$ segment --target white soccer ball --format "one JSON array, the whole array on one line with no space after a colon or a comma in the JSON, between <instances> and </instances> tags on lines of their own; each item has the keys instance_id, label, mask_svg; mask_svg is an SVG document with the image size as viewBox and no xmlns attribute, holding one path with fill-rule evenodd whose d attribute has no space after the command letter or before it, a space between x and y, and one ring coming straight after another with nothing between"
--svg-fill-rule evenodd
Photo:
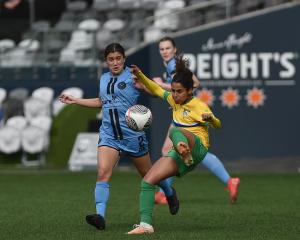
<instances>
[{"instance_id":1,"label":"white soccer ball","mask_svg":"<svg viewBox=\"0 0 300 240\"><path fill-rule=\"evenodd\" d=\"M129 128L135 131L143 131L148 128L149 128L152 122L152 114L150 110L146 107L142 105L134 105L127 110L125 116L126 122Z\"/></svg>"}]
</instances>

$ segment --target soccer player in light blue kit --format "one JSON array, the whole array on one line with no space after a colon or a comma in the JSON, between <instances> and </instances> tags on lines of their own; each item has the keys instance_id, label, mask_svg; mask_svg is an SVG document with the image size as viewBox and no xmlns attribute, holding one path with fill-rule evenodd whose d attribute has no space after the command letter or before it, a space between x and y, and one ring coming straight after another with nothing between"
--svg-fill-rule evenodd
<instances>
[{"instance_id":1,"label":"soccer player in light blue kit","mask_svg":"<svg viewBox=\"0 0 300 240\"><path fill-rule=\"evenodd\" d=\"M208 152L205 157L201 164L203 165L223 182L230 194L230 200L232 204L237 200L238 190L239 185L240 181L239 178L231 178L229 174L220 160L212 153ZM175 55L177 51L175 41L170 37L163 37L159 42L159 51L162 58L166 67L166 83L160 78L153 78L154 81L167 91L171 91L171 87L172 77L175 72L176 68L176 64ZM163 156L168 153L172 146L172 142L168 136L169 134L168 132L166 139L162 148L162 152ZM166 204L167 201L161 188L160 191L156 193L155 198L155 202L158 204ZM199 81L195 75L193 75L194 87L195 88L199 87ZM173 178L168 178L169 183L172 184Z\"/></svg>"},{"instance_id":2,"label":"soccer player in light blue kit","mask_svg":"<svg viewBox=\"0 0 300 240\"><path fill-rule=\"evenodd\" d=\"M132 79L132 75L129 68L125 66L125 52L122 46L117 43L112 43L106 47L104 55L109 71L101 75L100 82L100 86L99 97L90 99L75 98L74 96L66 94L61 94L60 99L63 103L70 104L75 104L87 107L94 107L98 108L102 107L103 113L103 119L99 134L97 180L95 188L95 194L96 214L86 215L86 222L100 230L105 230L105 213L107 204L109 197L109 182L114 167L118 161L120 152L124 152L128 154L136 167L141 176L145 175L152 165L148 151L148 143L144 132L135 132L128 127L125 120L125 114L128 108L136 104L140 93ZM179 204L175 191L165 180L160 182L159 186L165 191L169 205L170 214L176 214L179 208Z\"/></svg>"}]
</instances>

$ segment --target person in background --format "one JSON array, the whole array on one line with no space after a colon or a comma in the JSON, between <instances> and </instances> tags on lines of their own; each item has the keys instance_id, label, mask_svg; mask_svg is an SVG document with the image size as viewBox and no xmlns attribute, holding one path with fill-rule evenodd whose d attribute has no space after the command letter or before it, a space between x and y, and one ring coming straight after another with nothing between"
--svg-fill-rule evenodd
<instances>
[{"instance_id":1,"label":"person in background","mask_svg":"<svg viewBox=\"0 0 300 240\"><path fill-rule=\"evenodd\" d=\"M105 214L109 196L110 186L109 181L112 175L114 166L116 165L119 159L120 152L124 152L128 154L141 176L145 176L147 172L152 166L148 150L148 142L146 138L145 132L135 132L128 127L125 120L125 114L128 108L136 104L140 93L134 84L132 78L132 74L129 68L125 66L125 52L123 47L118 43L112 43L107 46L104 52L104 57L106 61L109 71L101 75L100 80L100 86L99 97L89 99L77 98L71 95L63 94L60 97L61 102L68 104L74 104L86 107L102 108L103 114L102 124L99 131L98 156L97 180L95 188L95 196L96 214L91 214L86 216L86 222L100 230L105 230ZM179 207L175 193L171 187L167 185L167 181L162 181L158 184L165 192L169 203L170 211L173 215L177 212Z\"/></svg>"},{"instance_id":2,"label":"person in background","mask_svg":"<svg viewBox=\"0 0 300 240\"><path fill-rule=\"evenodd\" d=\"M240 178L232 178L227 171L219 158L215 155L209 152L208 151L205 157L201 163L203 165L219 179L226 187L225 189L229 191L230 201L232 203L236 202L238 194L238 190L240 182ZM159 40L159 52L166 68L166 83L161 78L157 77L153 79L160 87L167 91L171 91L171 86L172 78L176 70L176 61L175 56L177 52L176 44L173 38L167 36ZM171 140L169 137L169 130L162 148L162 154L163 156L169 152L173 145ZM155 202L158 204L168 204L164 193L161 188L155 195ZM199 87L199 80L193 73L192 75L193 85L194 89ZM171 186L173 178L168 178L167 180ZM171 122L170 129L173 125Z\"/></svg>"},{"instance_id":3,"label":"person in background","mask_svg":"<svg viewBox=\"0 0 300 240\"><path fill-rule=\"evenodd\" d=\"M173 77L171 85L171 92L165 90L153 81L146 77L136 65L132 65L132 72L150 92L166 101L172 107L174 127L170 128L169 135L173 148L169 152L156 161L149 171L144 177L141 184L140 199L140 223L134 226L134 229L126 234L149 234L154 233L154 229L152 225L152 214L154 206L155 185L162 180L172 176L176 176L181 177L191 171L203 160L207 153L209 145L209 138L208 127L221 128L221 122L214 115L206 104L193 96L193 86L192 73L187 66L187 62L180 57L176 59L176 71Z\"/></svg>"}]
</instances>

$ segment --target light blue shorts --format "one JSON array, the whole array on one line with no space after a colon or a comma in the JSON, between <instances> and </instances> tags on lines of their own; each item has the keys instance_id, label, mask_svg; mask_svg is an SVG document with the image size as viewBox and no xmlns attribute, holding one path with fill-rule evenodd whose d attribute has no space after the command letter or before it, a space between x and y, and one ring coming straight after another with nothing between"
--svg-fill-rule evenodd
<instances>
[{"instance_id":1,"label":"light blue shorts","mask_svg":"<svg viewBox=\"0 0 300 240\"><path fill-rule=\"evenodd\" d=\"M124 152L134 157L139 157L143 156L147 154L149 150L148 147L148 142L146 137L145 134L143 135L127 139L117 140L112 138L104 137L100 138L98 143L98 147L103 146L107 146L115 149L121 152Z\"/></svg>"}]
</instances>

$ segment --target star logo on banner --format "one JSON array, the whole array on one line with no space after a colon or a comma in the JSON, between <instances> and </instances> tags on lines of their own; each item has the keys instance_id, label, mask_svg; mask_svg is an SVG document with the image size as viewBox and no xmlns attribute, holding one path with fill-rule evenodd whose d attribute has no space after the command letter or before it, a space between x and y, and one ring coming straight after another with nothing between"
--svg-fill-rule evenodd
<instances>
[{"instance_id":1,"label":"star logo on banner","mask_svg":"<svg viewBox=\"0 0 300 240\"><path fill-rule=\"evenodd\" d=\"M253 108L258 108L259 106L263 106L266 98L266 95L265 95L263 90L255 87L251 89L248 89L247 91L247 95L246 93L245 100L247 101L247 105L250 106L255 107Z\"/></svg>"},{"instance_id":2,"label":"star logo on banner","mask_svg":"<svg viewBox=\"0 0 300 240\"><path fill-rule=\"evenodd\" d=\"M205 103L209 106L212 106L215 99L215 97L212 90L209 90L205 88L204 88L198 92L197 97L199 99Z\"/></svg>"},{"instance_id":3,"label":"star logo on banner","mask_svg":"<svg viewBox=\"0 0 300 240\"><path fill-rule=\"evenodd\" d=\"M239 102L240 98L241 98L237 89L233 89L230 87L226 89L223 89L222 91L222 95L221 93L220 99L222 103L222 105L227 107L231 109L232 108L239 105Z\"/></svg>"}]
</instances>

